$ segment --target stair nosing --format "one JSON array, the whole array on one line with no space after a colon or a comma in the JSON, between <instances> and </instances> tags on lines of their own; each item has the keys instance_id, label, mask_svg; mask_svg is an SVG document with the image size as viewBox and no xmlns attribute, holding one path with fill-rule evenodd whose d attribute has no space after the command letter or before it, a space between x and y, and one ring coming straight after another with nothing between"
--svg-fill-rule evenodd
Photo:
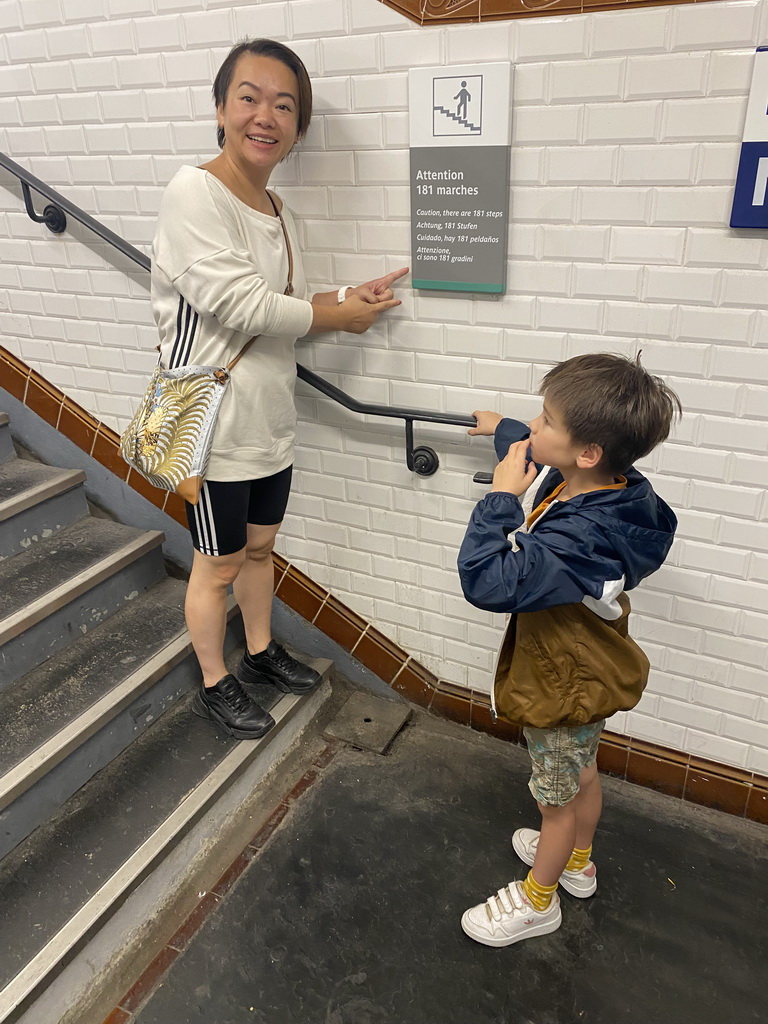
<instances>
[{"instance_id":1,"label":"stair nosing","mask_svg":"<svg viewBox=\"0 0 768 1024\"><path fill-rule=\"evenodd\" d=\"M263 738L240 741L212 770L143 843L105 882L99 889L13 978L0 993L0 1011L5 1019L33 994L66 955L90 934L118 901L124 899L139 885L168 850L206 811L233 778L247 766L269 742L278 735L304 697L286 693L271 710L276 724Z\"/></svg>"},{"instance_id":2,"label":"stair nosing","mask_svg":"<svg viewBox=\"0 0 768 1024\"><path fill-rule=\"evenodd\" d=\"M44 501L70 491L86 480L86 474L81 470L74 470L64 469L57 475L47 480L34 485L12 497L0 502L0 523L4 522L18 514L40 504Z\"/></svg>"},{"instance_id":3,"label":"stair nosing","mask_svg":"<svg viewBox=\"0 0 768 1024\"><path fill-rule=\"evenodd\" d=\"M131 539L108 555L38 598L25 607L0 620L0 647L91 589L117 573L163 543L165 536L161 531L146 531Z\"/></svg>"},{"instance_id":4,"label":"stair nosing","mask_svg":"<svg viewBox=\"0 0 768 1024\"><path fill-rule=\"evenodd\" d=\"M0 812L8 806L88 739L187 657L193 650L188 628L184 627L147 661L97 701L6 772L0 779ZM238 608L234 595L229 595L226 618L234 616Z\"/></svg>"}]
</instances>

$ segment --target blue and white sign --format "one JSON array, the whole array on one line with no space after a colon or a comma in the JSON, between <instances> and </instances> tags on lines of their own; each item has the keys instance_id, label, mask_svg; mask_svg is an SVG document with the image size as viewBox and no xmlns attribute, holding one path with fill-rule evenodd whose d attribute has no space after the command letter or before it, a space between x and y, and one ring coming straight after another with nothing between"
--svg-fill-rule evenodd
<instances>
[{"instance_id":1,"label":"blue and white sign","mask_svg":"<svg viewBox=\"0 0 768 1024\"><path fill-rule=\"evenodd\" d=\"M759 47L756 52L739 164L735 187L730 226L736 228L768 229L768 47Z\"/></svg>"}]
</instances>

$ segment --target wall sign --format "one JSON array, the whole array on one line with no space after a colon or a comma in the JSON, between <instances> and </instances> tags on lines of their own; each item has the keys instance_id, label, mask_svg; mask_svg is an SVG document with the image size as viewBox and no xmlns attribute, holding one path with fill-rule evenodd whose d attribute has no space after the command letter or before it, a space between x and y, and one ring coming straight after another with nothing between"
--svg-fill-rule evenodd
<instances>
[{"instance_id":1,"label":"wall sign","mask_svg":"<svg viewBox=\"0 0 768 1024\"><path fill-rule=\"evenodd\" d=\"M768 47L759 47L755 54L753 72L744 129L740 158L736 180L730 226L738 228L768 228Z\"/></svg>"},{"instance_id":2,"label":"wall sign","mask_svg":"<svg viewBox=\"0 0 768 1024\"><path fill-rule=\"evenodd\" d=\"M482 65L422 68L409 71L410 151L412 283L413 288L501 294L505 291L509 195L509 166L511 106L511 64L506 62Z\"/></svg>"}]
</instances>

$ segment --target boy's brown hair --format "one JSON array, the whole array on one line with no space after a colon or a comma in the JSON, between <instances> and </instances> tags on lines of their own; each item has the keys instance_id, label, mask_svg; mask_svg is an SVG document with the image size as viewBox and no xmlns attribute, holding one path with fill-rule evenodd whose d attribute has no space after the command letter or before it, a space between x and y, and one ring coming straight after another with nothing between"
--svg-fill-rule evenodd
<instances>
[{"instance_id":1,"label":"boy's brown hair","mask_svg":"<svg viewBox=\"0 0 768 1024\"><path fill-rule=\"evenodd\" d=\"M607 353L595 353L571 358L560 363L547 373L538 392L555 405L572 439L578 444L598 444L604 452L598 468L613 474L621 473L667 438L674 417L683 414L679 398L661 379L648 373L640 364L640 354L634 359Z\"/></svg>"}]
</instances>

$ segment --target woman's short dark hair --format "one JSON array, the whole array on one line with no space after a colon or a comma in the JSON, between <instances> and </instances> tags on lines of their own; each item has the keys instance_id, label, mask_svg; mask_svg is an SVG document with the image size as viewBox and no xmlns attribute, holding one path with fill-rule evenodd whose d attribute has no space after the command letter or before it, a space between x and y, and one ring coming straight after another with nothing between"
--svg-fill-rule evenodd
<instances>
[{"instance_id":1,"label":"woman's short dark hair","mask_svg":"<svg viewBox=\"0 0 768 1024\"><path fill-rule=\"evenodd\" d=\"M601 445L603 453L599 468L614 474L623 472L667 438L674 418L682 415L679 397L658 377L650 374L641 366L639 353L635 360L606 352L577 356L556 365L543 379L539 392L555 406L570 436L576 443Z\"/></svg>"},{"instance_id":2,"label":"woman's short dark hair","mask_svg":"<svg viewBox=\"0 0 768 1024\"><path fill-rule=\"evenodd\" d=\"M303 138L309 126L312 112L312 89L308 73L304 64L296 53L281 43L267 39L253 39L243 41L232 48L220 67L214 80L212 91L216 108L223 107L230 87L236 64L243 54L268 57L280 61L294 73L298 82L298 116L297 139ZM217 139L219 147L223 149L225 138L224 128L217 126Z\"/></svg>"}]
</instances>

